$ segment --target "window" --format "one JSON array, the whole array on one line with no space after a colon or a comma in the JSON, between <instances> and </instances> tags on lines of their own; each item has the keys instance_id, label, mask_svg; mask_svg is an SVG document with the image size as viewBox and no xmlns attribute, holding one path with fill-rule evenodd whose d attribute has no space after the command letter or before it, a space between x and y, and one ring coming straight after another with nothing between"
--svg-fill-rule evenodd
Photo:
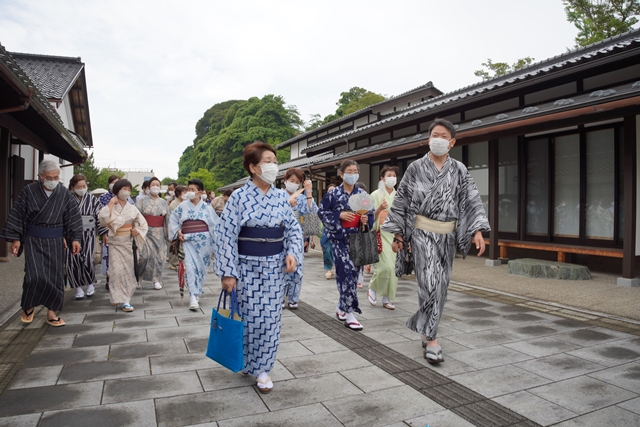
<instances>
[{"instance_id":1,"label":"window","mask_svg":"<svg viewBox=\"0 0 640 427\"><path fill-rule=\"evenodd\" d=\"M536 236L548 236L548 188L549 166L549 142L547 138L530 140L527 145L527 157L526 210L526 231L527 235Z\"/></svg>"},{"instance_id":2,"label":"window","mask_svg":"<svg viewBox=\"0 0 640 427\"><path fill-rule=\"evenodd\" d=\"M614 129L604 129L586 133L586 165L587 169L586 198L586 239L610 240L614 239L615 199L615 134Z\"/></svg>"},{"instance_id":3,"label":"window","mask_svg":"<svg viewBox=\"0 0 640 427\"><path fill-rule=\"evenodd\" d=\"M489 216L489 192L488 149L488 142L483 142L468 145L468 169L475 182L482 200L485 209L485 213Z\"/></svg>"},{"instance_id":4,"label":"window","mask_svg":"<svg viewBox=\"0 0 640 427\"><path fill-rule=\"evenodd\" d=\"M554 236L558 237L579 238L580 212L580 139L579 134L555 137L554 144L555 167L554 182Z\"/></svg>"},{"instance_id":5,"label":"window","mask_svg":"<svg viewBox=\"0 0 640 427\"><path fill-rule=\"evenodd\" d=\"M514 233L518 233L518 207L519 193L518 170L518 141L517 137L502 139L498 141L499 159L498 158L499 204L499 224L498 228L500 232Z\"/></svg>"}]
</instances>

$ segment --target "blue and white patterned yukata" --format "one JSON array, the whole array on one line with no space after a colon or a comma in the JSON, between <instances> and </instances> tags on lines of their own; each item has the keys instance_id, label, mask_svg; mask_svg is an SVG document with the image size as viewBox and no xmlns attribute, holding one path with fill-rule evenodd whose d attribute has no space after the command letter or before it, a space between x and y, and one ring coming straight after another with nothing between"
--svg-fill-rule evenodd
<instances>
[{"instance_id":1,"label":"blue and white patterned yukata","mask_svg":"<svg viewBox=\"0 0 640 427\"><path fill-rule=\"evenodd\" d=\"M360 267L355 267L349 256L349 236L358 232L358 228L342 228L342 223L339 217L342 211L351 211L348 201L351 196L360 193L367 193L355 185L350 194L346 192L342 184L326 194L320 203L318 215L324 225L326 235L331 241L334 262L336 270L336 279L338 290L340 294L338 308L341 312L350 313L354 312L362 313L359 307L357 292L357 283ZM368 224L371 229L374 222L374 209L368 212Z\"/></svg>"},{"instance_id":2,"label":"blue and white patterned yukata","mask_svg":"<svg viewBox=\"0 0 640 427\"><path fill-rule=\"evenodd\" d=\"M181 203L171 214L169 226L169 238L174 239L184 222L188 220L203 220L208 226L210 231L185 234L182 246L185 256L184 262L186 280L190 295L199 296L203 294L203 287L211 261L211 257L216 230L220 220L218 216L208 203L200 201L194 206L192 202L188 200Z\"/></svg>"},{"instance_id":3,"label":"blue and white patterned yukata","mask_svg":"<svg viewBox=\"0 0 640 427\"><path fill-rule=\"evenodd\" d=\"M220 278L233 277L237 279L237 288L240 315L244 323L245 372L254 376L272 371L276 358L280 332L286 255L293 255L299 265L303 260L303 241L301 228L290 206L288 194L272 186L265 195L250 179L243 187L233 192L223 210L216 241L215 264L215 272ZM282 253L270 256L254 256L240 255L238 251L238 235L244 226L251 227L284 227L284 249Z\"/></svg>"},{"instance_id":4,"label":"blue and white patterned yukata","mask_svg":"<svg viewBox=\"0 0 640 427\"><path fill-rule=\"evenodd\" d=\"M301 257L300 261L297 265L295 271L292 273L285 273L285 285L284 294L287 298L289 303L298 303L300 295L303 275L303 263L304 257ZM318 207L315 201L311 198L311 206L308 206L306 193L302 192L296 199L296 206L292 208L296 217L304 216L310 214L317 214ZM291 195L285 189L285 193L290 199Z\"/></svg>"}]
</instances>

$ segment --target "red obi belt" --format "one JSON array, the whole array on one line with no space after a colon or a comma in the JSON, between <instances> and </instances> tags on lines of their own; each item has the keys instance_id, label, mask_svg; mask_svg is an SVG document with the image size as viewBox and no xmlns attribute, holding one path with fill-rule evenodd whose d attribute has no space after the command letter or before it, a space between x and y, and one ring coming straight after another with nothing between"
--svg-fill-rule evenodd
<instances>
[{"instance_id":1,"label":"red obi belt","mask_svg":"<svg viewBox=\"0 0 640 427\"><path fill-rule=\"evenodd\" d=\"M164 225L164 216L143 215L148 224L149 227L163 227Z\"/></svg>"},{"instance_id":2,"label":"red obi belt","mask_svg":"<svg viewBox=\"0 0 640 427\"><path fill-rule=\"evenodd\" d=\"M185 220L182 225L182 233L185 234L197 233L204 232L204 233L209 232L209 228L206 222L202 220Z\"/></svg>"}]
</instances>

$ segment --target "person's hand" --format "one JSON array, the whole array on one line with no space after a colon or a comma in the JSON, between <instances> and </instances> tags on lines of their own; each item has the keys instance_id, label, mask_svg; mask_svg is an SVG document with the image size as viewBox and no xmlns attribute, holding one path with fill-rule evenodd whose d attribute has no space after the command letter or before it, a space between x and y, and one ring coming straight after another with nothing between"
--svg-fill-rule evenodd
<instances>
[{"instance_id":1,"label":"person's hand","mask_svg":"<svg viewBox=\"0 0 640 427\"><path fill-rule=\"evenodd\" d=\"M81 250L81 246L79 241L73 241L72 244L72 253L73 255L77 255Z\"/></svg>"},{"instance_id":2,"label":"person's hand","mask_svg":"<svg viewBox=\"0 0 640 427\"><path fill-rule=\"evenodd\" d=\"M179 230L178 233L178 237L181 242L184 242L185 241L185 237L183 233Z\"/></svg>"},{"instance_id":3,"label":"person's hand","mask_svg":"<svg viewBox=\"0 0 640 427\"><path fill-rule=\"evenodd\" d=\"M291 207L295 207L297 204L297 202L296 197L292 196L291 198L290 196L289 202L291 206Z\"/></svg>"},{"instance_id":4,"label":"person's hand","mask_svg":"<svg viewBox=\"0 0 640 427\"><path fill-rule=\"evenodd\" d=\"M297 263L295 257L292 255L287 255L285 259L286 265L285 272L289 273L293 273L295 271Z\"/></svg>"},{"instance_id":5,"label":"person's hand","mask_svg":"<svg viewBox=\"0 0 640 427\"><path fill-rule=\"evenodd\" d=\"M377 209L378 212L382 212L380 211L385 210L388 208L388 204L386 200L383 200L382 202Z\"/></svg>"},{"instance_id":6,"label":"person's hand","mask_svg":"<svg viewBox=\"0 0 640 427\"><path fill-rule=\"evenodd\" d=\"M366 225L368 225L368 214L362 214L364 215L360 215L361 225L362 223L363 227Z\"/></svg>"},{"instance_id":7,"label":"person's hand","mask_svg":"<svg viewBox=\"0 0 640 427\"><path fill-rule=\"evenodd\" d=\"M131 235L134 237L136 237L140 235L140 232L136 229L135 228L131 230Z\"/></svg>"},{"instance_id":8,"label":"person's hand","mask_svg":"<svg viewBox=\"0 0 640 427\"><path fill-rule=\"evenodd\" d=\"M476 248L477 250L478 248L478 252L477 256L481 256L484 253L485 249L485 242L483 237L481 231L477 231L474 236L473 239L474 244L475 242Z\"/></svg>"},{"instance_id":9,"label":"person's hand","mask_svg":"<svg viewBox=\"0 0 640 427\"><path fill-rule=\"evenodd\" d=\"M18 251L21 245L21 242L18 240L14 240L11 245L11 252L15 258L16 256L17 258Z\"/></svg>"},{"instance_id":10,"label":"person's hand","mask_svg":"<svg viewBox=\"0 0 640 427\"><path fill-rule=\"evenodd\" d=\"M353 212L346 211L342 211L339 216L340 219L347 221L353 221L356 217L357 214Z\"/></svg>"},{"instance_id":11,"label":"person's hand","mask_svg":"<svg viewBox=\"0 0 640 427\"><path fill-rule=\"evenodd\" d=\"M236 287L237 280L236 278L227 276L222 279L222 289L229 293L231 293Z\"/></svg>"},{"instance_id":12,"label":"person's hand","mask_svg":"<svg viewBox=\"0 0 640 427\"><path fill-rule=\"evenodd\" d=\"M402 250L404 246L404 242L402 236L398 235L395 235L393 239L392 245L392 249L394 253L396 253L400 250Z\"/></svg>"},{"instance_id":13,"label":"person's hand","mask_svg":"<svg viewBox=\"0 0 640 427\"><path fill-rule=\"evenodd\" d=\"M66 240L67 239L63 238L63 243L65 251L66 250L68 249L68 245Z\"/></svg>"},{"instance_id":14,"label":"person's hand","mask_svg":"<svg viewBox=\"0 0 640 427\"><path fill-rule=\"evenodd\" d=\"M118 202L118 197L116 196L117 197L112 197L107 205L111 208L117 204Z\"/></svg>"},{"instance_id":15,"label":"person's hand","mask_svg":"<svg viewBox=\"0 0 640 427\"><path fill-rule=\"evenodd\" d=\"M102 237L102 241L105 246L108 246L108 237L105 233Z\"/></svg>"},{"instance_id":16,"label":"person's hand","mask_svg":"<svg viewBox=\"0 0 640 427\"><path fill-rule=\"evenodd\" d=\"M304 189L307 194L307 196L311 196L312 190L312 182L309 180L305 180L303 184Z\"/></svg>"}]
</instances>

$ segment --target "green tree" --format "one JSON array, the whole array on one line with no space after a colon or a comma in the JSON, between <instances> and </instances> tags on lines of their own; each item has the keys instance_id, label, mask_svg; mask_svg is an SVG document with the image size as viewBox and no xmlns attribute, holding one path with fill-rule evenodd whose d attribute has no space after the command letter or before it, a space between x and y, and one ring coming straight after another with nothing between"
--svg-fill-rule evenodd
<instances>
[{"instance_id":1,"label":"green tree","mask_svg":"<svg viewBox=\"0 0 640 427\"><path fill-rule=\"evenodd\" d=\"M353 87L347 91L340 93L340 98L336 104L338 107L335 113L327 115L324 119L320 119L320 114L311 115L311 120L305 124L305 131L309 131L344 116L381 102L387 99L383 95L374 93L363 88L357 87Z\"/></svg>"},{"instance_id":2,"label":"green tree","mask_svg":"<svg viewBox=\"0 0 640 427\"><path fill-rule=\"evenodd\" d=\"M177 182L177 180L173 178L169 177L166 177L162 179L161 182L163 185L167 185L173 182Z\"/></svg>"},{"instance_id":3,"label":"green tree","mask_svg":"<svg viewBox=\"0 0 640 427\"><path fill-rule=\"evenodd\" d=\"M190 173L188 179L199 179L203 182L205 190L206 189L208 193L212 190L216 190L222 186L219 182L215 181L213 175L208 169L201 168L196 171Z\"/></svg>"},{"instance_id":4,"label":"green tree","mask_svg":"<svg viewBox=\"0 0 640 427\"><path fill-rule=\"evenodd\" d=\"M87 181L88 190L91 191L97 188L99 188L98 183L98 178L100 171L94 164L94 156L92 152L85 162L79 165L74 165L74 174L81 174L86 177Z\"/></svg>"},{"instance_id":5,"label":"green tree","mask_svg":"<svg viewBox=\"0 0 640 427\"><path fill-rule=\"evenodd\" d=\"M531 57L526 57L517 60L514 64L510 65L505 62L498 62L494 63L489 57L486 62L481 64L485 69L478 70L474 71L474 75L481 78L484 81L507 74L507 73L521 69L531 64L536 59Z\"/></svg>"},{"instance_id":6,"label":"green tree","mask_svg":"<svg viewBox=\"0 0 640 427\"><path fill-rule=\"evenodd\" d=\"M575 47L583 47L607 38L632 30L634 25L638 22L637 16L640 15L640 0L562 0L567 18L579 31L575 39Z\"/></svg>"},{"instance_id":7,"label":"green tree","mask_svg":"<svg viewBox=\"0 0 640 427\"><path fill-rule=\"evenodd\" d=\"M99 173L95 181L95 186L88 187L92 190L97 188L108 189L108 180L111 175L116 174L121 177L124 177L125 173L123 171L106 168L102 168Z\"/></svg>"}]
</instances>

